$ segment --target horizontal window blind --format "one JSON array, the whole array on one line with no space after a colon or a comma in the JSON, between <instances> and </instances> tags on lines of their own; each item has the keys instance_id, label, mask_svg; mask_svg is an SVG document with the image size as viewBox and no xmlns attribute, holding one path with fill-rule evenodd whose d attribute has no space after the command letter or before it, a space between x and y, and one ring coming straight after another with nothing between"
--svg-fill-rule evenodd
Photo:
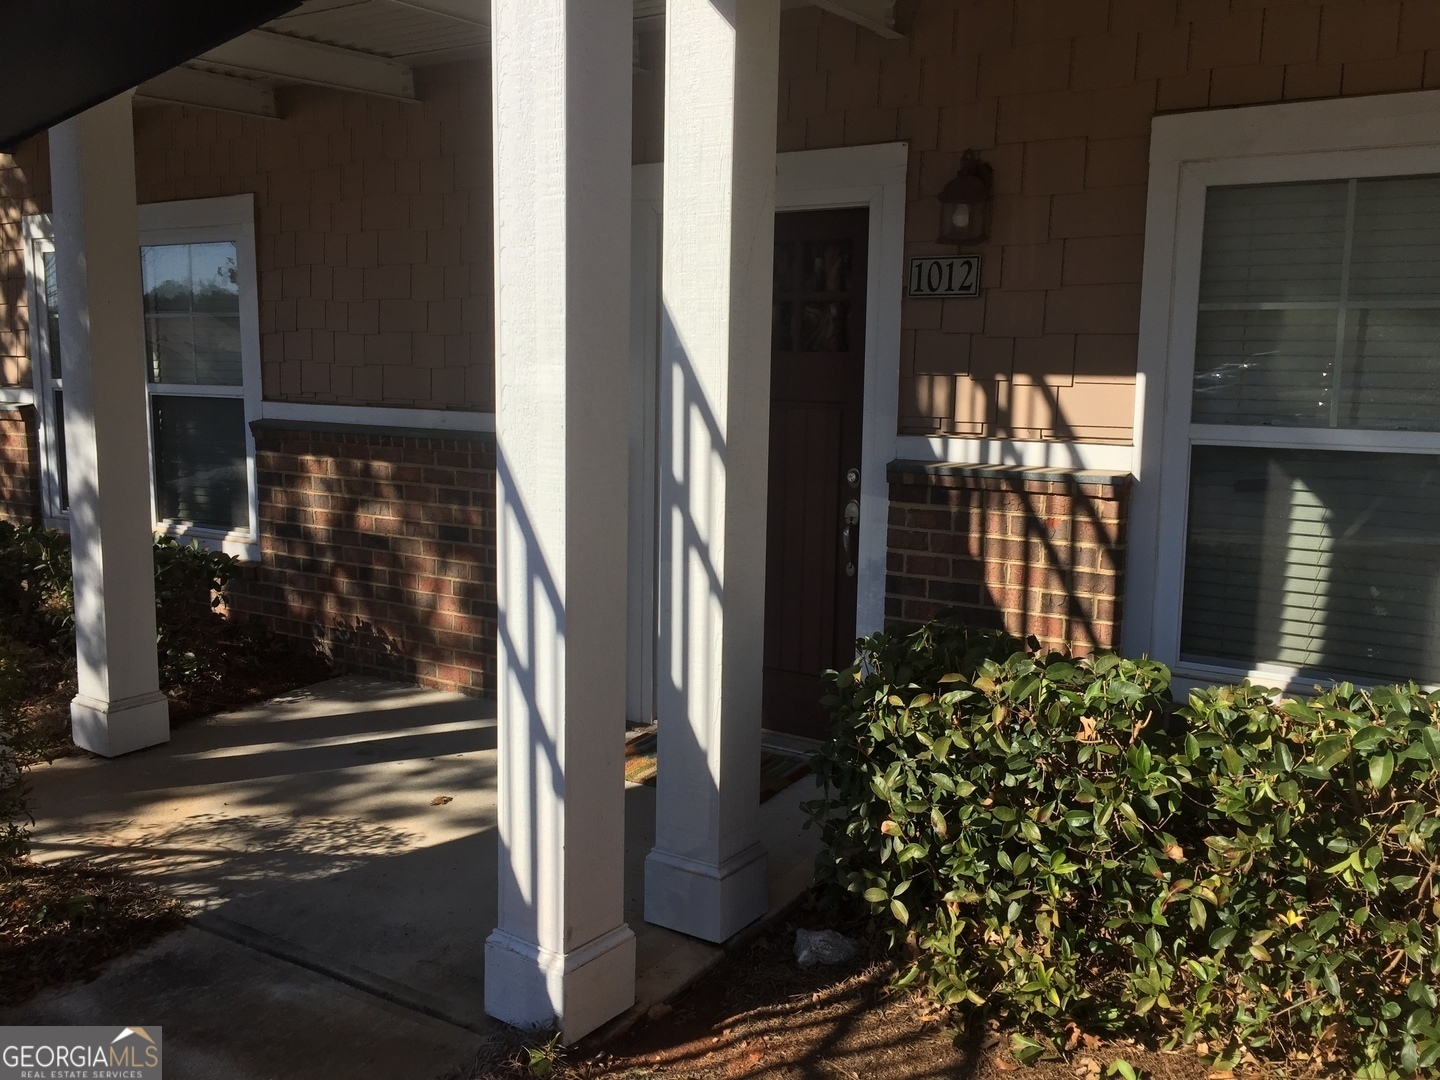
<instances>
[{"instance_id":1,"label":"horizontal window blind","mask_svg":"<svg viewBox=\"0 0 1440 1080\"><path fill-rule=\"evenodd\" d=\"M157 512L161 521L185 523L229 530L249 528L249 508L246 433L243 399L156 395L151 398Z\"/></svg>"},{"instance_id":2,"label":"horizontal window blind","mask_svg":"<svg viewBox=\"0 0 1440 1080\"><path fill-rule=\"evenodd\" d=\"M1182 660L1269 662L1317 672L1361 678L1440 681L1440 459L1428 455L1195 446L1193 450L1181 637Z\"/></svg>"},{"instance_id":3,"label":"horizontal window blind","mask_svg":"<svg viewBox=\"0 0 1440 1080\"><path fill-rule=\"evenodd\" d=\"M1213 188L1207 193L1192 411L1194 423L1357 428L1375 430L1440 430L1440 258L1440 177L1410 177Z\"/></svg>"}]
</instances>

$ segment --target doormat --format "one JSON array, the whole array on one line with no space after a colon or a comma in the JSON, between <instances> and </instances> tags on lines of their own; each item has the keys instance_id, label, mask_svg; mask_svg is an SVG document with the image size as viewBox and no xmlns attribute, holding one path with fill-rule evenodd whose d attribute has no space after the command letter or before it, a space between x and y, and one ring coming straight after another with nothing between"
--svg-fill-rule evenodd
<instances>
[{"instance_id":1,"label":"doormat","mask_svg":"<svg viewBox=\"0 0 1440 1080\"><path fill-rule=\"evenodd\" d=\"M808 760L802 756L775 751L761 747L760 803L764 803L802 777L810 772ZM655 786L657 774L657 733L653 727L630 737L626 742L625 778L627 782Z\"/></svg>"}]
</instances>

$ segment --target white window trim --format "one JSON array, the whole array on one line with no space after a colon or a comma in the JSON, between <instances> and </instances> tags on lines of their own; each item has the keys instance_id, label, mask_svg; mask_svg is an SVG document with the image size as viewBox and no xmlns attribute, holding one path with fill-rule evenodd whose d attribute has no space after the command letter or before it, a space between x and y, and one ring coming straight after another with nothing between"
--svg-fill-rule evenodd
<instances>
[{"instance_id":1,"label":"white window trim","mask_svg":"<svg viewBox=\"0 0 1440 1080\"><path fill-rule=\"evenodd\" d=\"M54 250L53 233L49 214L24 217L23 227L27 298L30 321L29 349L33 387L32 401L36 411L37 441L40 457L40 478L42 518L46 526L68 531L68 512L60 506L58 473L55 464L59 457L55 441L57 434L52 418L53 404L49 359L48 308L43 270L43 255Z\"/></svg>"},{"instance_id":2,"label":"white window trim","mask_svg":"<svg viewBox=\"0 0 1440 1080\"><path fill-rule=\"evenodd\" d=\"M249 194L141 205L138 209L141 246L219 242L234 242L240 286L240 321L242 386L224 389L147 383L147 394L242 398L244 402L249 522L245 529L223 530L157 520L154 486L153 437L146 433L151 455L151 511L156 533L194 541L247 561L259 561L258 492L255 441L250 425L262 416L261 365L253 195ZM44 519L48 526L68 531L68 513L59 507L55 452L49 440L53 439L47 346L44 333L31 333L31 361L41 446ZM38 325L45 314L40 254L54 243L49 215L36 215L25 218L27 277L32 325Z\"/></svg>"},{"instance_id":3,"label":"white window trim","mask_svg":"<svg viewBox=\"0 0 1440 1080\"><path fill-rule=\"evenodd\" d=\"M1194 444L1308 446L1381 452L1440 453L1440 433L1288 428L1231 428L1227 425L1191 425L1191 403L1205 197L1210 186L1440 173L1440 91L1424 92L1255 107L1156 117L1152 123L1135 420L1135 460L1122 647L1129 654L1147 654L1171 666L1180 687L1248 677L1284 689L1307 689L1316 679L1283 665L1261 664L1248 668L1178 662L1188 506L1190 449Z\"/></svg>"}]
</instances>

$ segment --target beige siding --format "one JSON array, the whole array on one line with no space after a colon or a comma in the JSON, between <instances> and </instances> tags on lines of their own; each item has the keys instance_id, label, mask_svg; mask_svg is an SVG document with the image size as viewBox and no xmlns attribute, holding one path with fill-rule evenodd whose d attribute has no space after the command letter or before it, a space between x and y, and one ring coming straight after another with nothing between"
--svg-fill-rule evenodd
<instances>
[{"instance_id":1,"label":"beige siding","mask_svg":"<svg viewBox=\"0 0 1440 1080\"><path fill-rule=\"evenodd\" d=\"M0 154L0 387L29 386L32 380L29 357L29 324L22 223L23 217L49 210L48 150L45 136L26 141L13 155Z\"/></svg>"},{"instance_id":2,"label":"beige siding","mask_svg":"<svg viewBox=\"0 0 1440 1080\"><path fill-rule=\"evenodd\" d=\"M814 8L791 10L783 18L779 149L785 152L902 139L912 146L906 256L954 251L934 243L939 215L938 195L966 149L975 148L995 169L995 220L992 239L984 245L983 297L975 300L906 300L903 315L900 428L906 432L1127 442L1131 437L1149 126L1155 112L1253 104L1312 97L1415 90L1440 84L1440 4L1430 0L1267 3L1239 0L901 0L897 21L906 38L889 42Z\"/></svg>"}]
</instances>

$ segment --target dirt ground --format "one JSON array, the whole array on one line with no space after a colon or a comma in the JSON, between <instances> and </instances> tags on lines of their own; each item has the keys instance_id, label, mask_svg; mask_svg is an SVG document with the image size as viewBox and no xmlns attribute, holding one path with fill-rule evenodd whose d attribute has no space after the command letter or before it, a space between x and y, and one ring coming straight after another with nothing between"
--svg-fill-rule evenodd
<instances>
[{"instance_id":1,"label":"dirt ground","mask_svg":"<svg viewBox=\"0 0 1440 1080\"><path fill-rule=\"evenodd\" d=\"M262 701L332 676L328 663L317 655L292 650L275 640L248 640L243 625L222 625L214 640L206 642L212 653L224 659L209 665L209 677L164 687L169 700L171 726L219 712ZM74 654L28 647L25 651L26 691L16 708L36 737L29 749L36 758L54 759L80 752L69 740L70 703L77 691Z\"/></svg>"},{"instance_id":2,"label":"dirt ground","mask_svg":"<svg viewBox=\"0 0 1440 1080\"><path fill-rule=\"evenodd\" d=\"M92 978L105 962L130 952L185 923L181 903L150 886L142 884L125 874L68 864L41 866L25 861L0 870L0 1005L15 1005L47 986Z\"/></svg>"},{"instance_id":3,"label":"dirt ground","mask_svg":"<svg viewBox=\"0 0 1440 1080\"><path fill-rule=\"evenodd\" d=\"M920 992L889 989L897 969L891 962L869 954L844 967L799 969L792 954L796 928L826 925L814 912L803 912L783 921L733 955L669 1006L661 1006L621 1035L603 1031L569 1051L549 1048L543 1041L499 1040L454 1079L553 1077L557 1080L714 1078L718 1080L924 1080L1101 1080L1114 1059L1123 1058L1139 1076L1157 1080L1205 1080L1213 1074L1194 1052L1165 1053L1132 1044L1078 1045L1062 1060L1021 1067L1009 1053L1009 1038L1000 1032L959 1033L949 1012L933 1006Z\"/></svg>"}]
</instances>

